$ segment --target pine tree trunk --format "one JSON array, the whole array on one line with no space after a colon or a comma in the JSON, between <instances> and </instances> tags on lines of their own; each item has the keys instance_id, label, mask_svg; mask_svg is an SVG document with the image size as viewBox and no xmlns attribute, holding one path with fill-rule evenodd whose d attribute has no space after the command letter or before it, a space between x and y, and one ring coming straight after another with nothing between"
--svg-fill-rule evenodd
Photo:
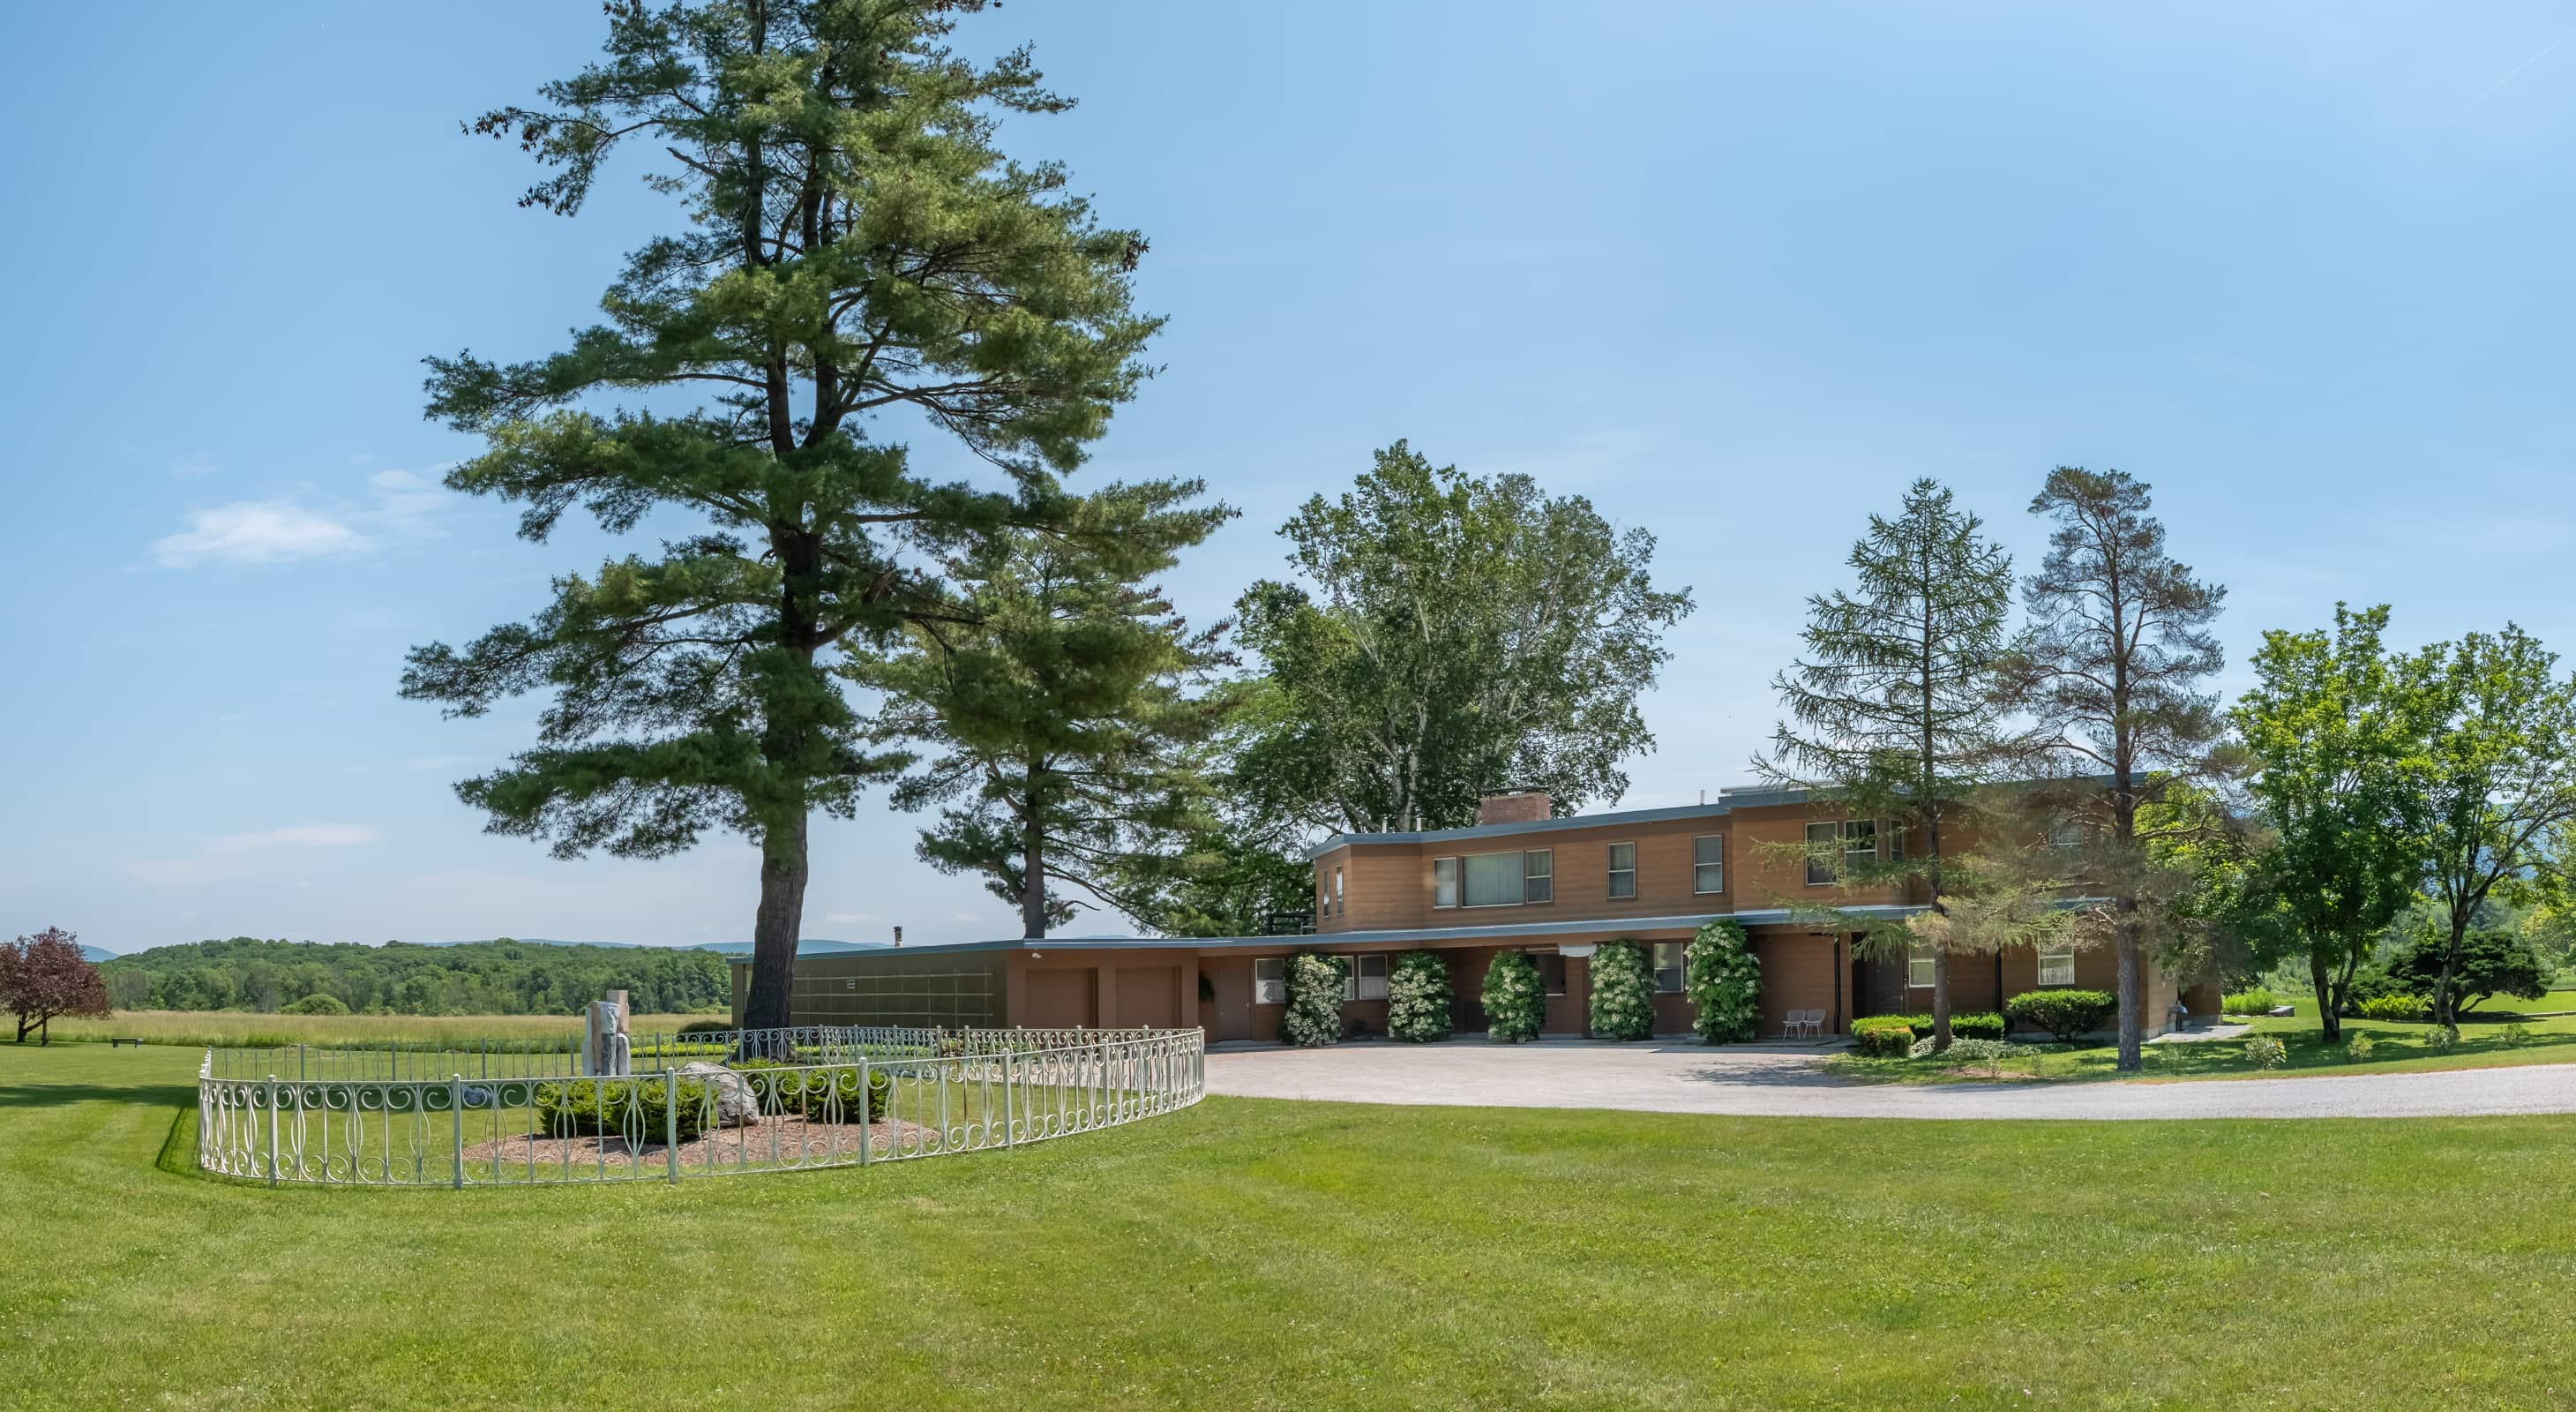
<instances>
[{"instance_id":1,"label":"pine tree trunk","mask_svg":"<svg viewBox=\"0 0 2576 1412\"><path fill-rule=\"evenodd\" d=\"M743 1019L745 1029L783 1028L791 1023L792 982L809 870L807 817L800 812L790 820L771 825L762 838L761 894L755 918L751 975Z\"/></svg>"},{"instance_id":2,"label":"pine tree trunk","mask_svg":"<svg viewBox=\"0 0 2576 1412\"><path fill-rule=\"evenodd\" d=\"M1022 869L1023 878L1021 904L1024 939L1041 939L1046 935L1047 921L1045 904L1046 884L1042 832L1032 824L1025 830Z\"/></svg>"}]
</instances>

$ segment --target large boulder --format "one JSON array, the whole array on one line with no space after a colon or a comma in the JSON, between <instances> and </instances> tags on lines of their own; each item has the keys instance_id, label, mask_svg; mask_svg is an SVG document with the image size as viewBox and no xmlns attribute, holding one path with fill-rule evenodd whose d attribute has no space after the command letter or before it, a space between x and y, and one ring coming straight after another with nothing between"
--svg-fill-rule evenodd
<instances>
[{"instance_id":1,"label":"large boulder","mask_svg":"<svg viewBox=\"0 0 2576 1412\"><path fill-rule=\"evenodd\" d=\"M718 1064L705 1061L694 1061L680 1066L676 1073L681 1082L696 1081L707 1085L716 1097L716 1126L743 1126L756 1121L761 1111L761 1104L752 1084L745 1075Z\"/></svg>"}]
</instances>

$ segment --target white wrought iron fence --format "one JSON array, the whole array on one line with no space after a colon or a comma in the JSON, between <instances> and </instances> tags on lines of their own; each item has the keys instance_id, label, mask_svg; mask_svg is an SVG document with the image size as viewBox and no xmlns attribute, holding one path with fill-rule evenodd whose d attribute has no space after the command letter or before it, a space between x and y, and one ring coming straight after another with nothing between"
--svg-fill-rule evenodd
<instances>
[{"instance_id":1,"label":"white wrought iron fence","mask_svg":"<svg viewBox=\"0 0 2576 1412\"><path fill-rule=\"evenodd\" d=\"M1191 1105L1204 1095L1203 1034L1198 1030L905 1030L808 1028L636 1038L629 1075L583 1076L577 1049L509 1046L297 1048L208 1052L201 1072L198 1162L210 1172L270 1182L452 1186L654 1180L852 1165L1006 1148L1122 1124Z\"/></svg>"}]
</instances>

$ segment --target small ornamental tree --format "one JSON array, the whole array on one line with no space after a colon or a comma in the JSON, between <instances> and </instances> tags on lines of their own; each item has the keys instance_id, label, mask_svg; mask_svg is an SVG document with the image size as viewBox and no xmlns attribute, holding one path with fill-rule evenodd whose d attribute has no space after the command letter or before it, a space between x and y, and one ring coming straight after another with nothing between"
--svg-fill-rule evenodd
<instances>
[{"instance_id":1,"label":"small ornamental tree","mask_svg":"<svg viewBox=\"0 0 2576 1412\"><path fill-rule=\"evenodd\" d=\"M1487 1015L1489 1040L1514 1043L1536 1038L1544 1018L1545 997L1538 969L1526 954L1516 951L1498 952L1488 967L1481 998Z\"/></svg>"},{"instance_id":2,"label":"small ornamental tree","mask_svg":"<svg viewBox=\"0 0 2576 1412\"><path fill-rule=\"evenodd\" d=\"M1601 944L1592 959L1589 1007L1591 1029L1598 1037L1626 1041L1647 1039L1653 1033L1653 1011L1650 970L1644 950L1634 941L1617 940Z\"/></svg>"},{"instance_id":3,"label":"small ornamental tree","mask_svg":"<svg viewBox=\"0 0 2576 1412\"><path fill-rule=\"evenodd\" d=\"M1400 954L1392 965L1388 987L1388 1031L1392 1039L1421 1042L1446 1040L1452 1033L1451 1012L1452 990L1447 961L1433 951L1417 949Z\"/></svg>"},{"instance_id":4,"label":"small ornamental tree","mask_svg":"<svg viewBox=\"0 0 2576 1412\"><path fill-rule=\"evenodd\" d=\"M1740 923L1726 917L1703 923L1685 950L1685 991L1696 1007L1694 1027L1704 1043L1745 1042L1758 1038L1760 964Z\"/></svg>"},{"instance_id":5,"label":"small ornamental tree","mask_svg":"<svg viewBox=\"0 0 2576 1412\"><path fill-rule=\"evenodd\" d=\"M53 926L32 937L21 936L12 943L0 944L0 1008L12 1013L16 1023L16 1041L23 1044L31 1031L37 1032L40 1044L49 1044L49 1019L64 1016L103 1016L109 1013L108 995L97 969L85 959L74 934Z\"/></svg>"},{"instance_id":6,"label":"small ornamental tree","mask_svg":"<svg viewBox=\"0 0 2576 1412\"><path fill-rule=\"evenodd\" d=\"M1289 1044L1313 1048L1335 1044L1344 1034L1340 1009L1344 990L1344 961L1309 951L1291 957L1287 964L1285 1010L1282 1021L1282 1038Z\"/></svg>"}]
</instances>

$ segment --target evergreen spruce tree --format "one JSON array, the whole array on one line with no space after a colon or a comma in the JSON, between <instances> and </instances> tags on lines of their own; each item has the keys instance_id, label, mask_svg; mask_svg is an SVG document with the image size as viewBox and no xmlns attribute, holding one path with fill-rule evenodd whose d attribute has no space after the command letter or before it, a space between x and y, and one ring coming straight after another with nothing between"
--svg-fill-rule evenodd
<instances>
[{"instance_id":1,"label":"evergreen spruce tree","mask_svg":"<svg viewBox=\"0 0 2576 1412\"><path fill-rule=\"evenodd\" d=\"M1211 827L1203 751L1220 723L1225 697L1210 690L1209 674L1230 661L1218 646L1227 624L1193 632L1147 578L1171 568L1180 549L1201 542L1231 511L1186 506L1202 486L1181 482L1116 487L1082 502L1065 533L1015 532L993 538L950 567L958 619L916 623L898 652L850 660L844 675L888 695L870 737L876 744L926 744L938 752L926 772L907 778L893 793L898 808L944 805L937 826L924 832L919 855L944 872L977 874L1020 913L1024 937L1040 938L1084 905L1107 905L1150 923L1161 883L1182 864L1179 839Z\"/></svg>"},{"instance_id":2,"label":"evergreen spruce tree","mask_svg":"<svg viewBox=\"0 0 2576 1412\"><path fill-rule=\"evenodd\" d=\"M2201 773L2222 730L2216 696L2200 686L2224 665L2224 653L2209 627L2223 608L2224 589L2201 581L2166 551L2164 526L2150 512L2149 486L2123 472L2057 467L2028 508L2055 521L2048 553L2022 590L2031 623L2012 659L2016 693L2050 735L2052 751L2088 775L2108 775L2108 792L2088 788L2067 792L2061 806L2080 827L2081 875L2110 901L2108 927L2116 959L2119 1069L2136 1070L2142 1061L2142 950L2163 909L2140 906L2154 870L2139 824L2139 809L2151 779Z\"/></svg>"},{"instance_id":3,"label":"evergreen spruce tree","mask_svg":"<svg viewBox=\"0 0 2576 1412\"><path fill-rule=\"evenodd\" d=\"M2012 585L2010 557L1981 534L1981 519L1956 507L1952 493L1928 477L1912 484L1894 518L1875 516L1846 560L1857 576L1856 588L1811 597L1802 659L1774 679L1788 715L1753 768L1769 782L1803 788L1862 817L1888 820L1903 832L1901 856L1848 859L1838 846L1826 857L1848 885L1919 881L1935 915L1945 910L1951 878L1944 859L1956 821L1971 812L1979 789L2028 759L2030 741L2008 730L1999 689ZM1819 923L1862 934L1868 952L1899 955L1919 937L1916 930L1866 914L1820 909ZM1936 1046L1950 1043L1949 952L1934 948L1933 1023Z\"/></svg>"},{"instance_id":4,"label":"evergreen spruce tree","mask_svg":"<svg viewBox=\"0 0 2576 1412\"><path fill-rule=\"evenodd\" d=\"M532 363L432 358L429 412L486 443L446 478L452 489L521 503L520 534L539 542L575 507L615 534L652 522L669 533L660 550L557 579L552 604L459 650L437 643L413 652L402 691L470 717L520 692L551 691L534 749L458 790L498 831L550 839L557 854L668 855L715 827L745 834L761 851L747 1025L784 1025L808 871L807 830L813 812L849 817L859 788L901 764L866 747L866 725L829 671L838 656L956 614L937 562L1004 528L1063 527L1067 503L1058 483L1149 371L1139 357L1159 321L1131 309L1130 274L1146 243L1134 232L1101 227L1056 165L1013 163L995 147L997 115L1062 112L1023 50L978 62L946 47L952 28L982 0L688 0L663 8L612 0L604 61L543 88L544 106L488 112L472 130L510 138L550 169L522 204L573 215L612 152L635 141L671 164L646 179L677 202L679 220L636 250L601 302L608 319ZM1001 472L992 484L925 475L871 420L888 415L947 438Z\"/></svg>"}]
</instances>

